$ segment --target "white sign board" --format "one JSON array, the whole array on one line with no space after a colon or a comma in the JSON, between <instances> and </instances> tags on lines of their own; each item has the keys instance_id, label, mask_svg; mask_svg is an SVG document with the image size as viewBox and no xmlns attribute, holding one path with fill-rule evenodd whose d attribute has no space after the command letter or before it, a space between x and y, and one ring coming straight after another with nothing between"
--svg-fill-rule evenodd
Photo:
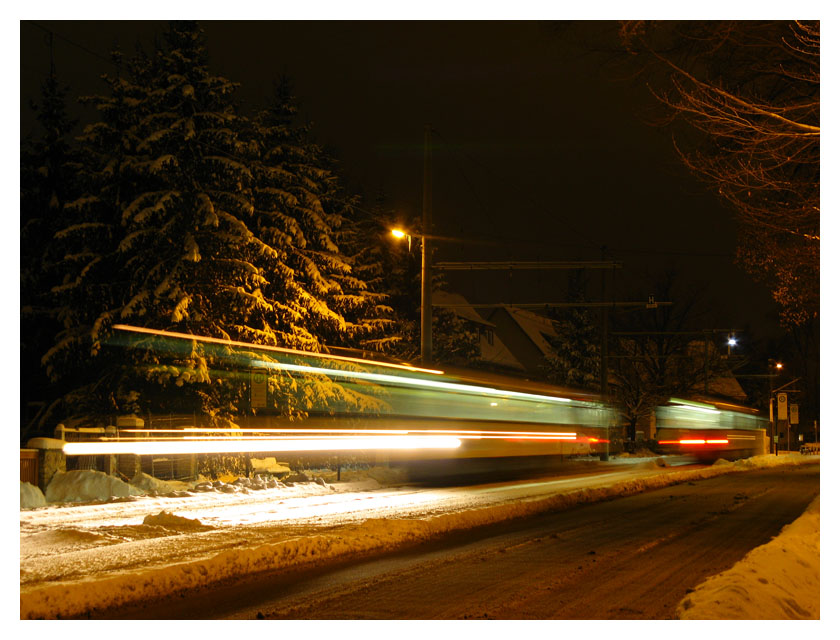
<instances>
[{"instance_id":1,"label":"white sign board","mask_svg":"<svg viewBox=\"0 0 840 640\"><path fill-rule=\"evenodd\" d=\"M791 403L789 407L790 415L790 422L793 426L799 424L798 404Z\"/></svg>"},{"instance_id":2,"label":"white sign board","mask_svg":"<svg viewBox=\"0 0 840 640\"><path fill-rule=\"evenodd\" d=\"M778 420L786 420L788 417L788 399L786 393L778 393L777 396L777 416Z\"/></svg>"},{"instance_id":3,"label":"white sign board","mask_svg":"<svg viewBox=\"0 0 840 640\"><path fill-rule=\"evenodd\" d=\"M251 405L252 408L263 408L267 406L267 376L265 370L253 369L250 375Z\"/></svg>"}]
</instances>

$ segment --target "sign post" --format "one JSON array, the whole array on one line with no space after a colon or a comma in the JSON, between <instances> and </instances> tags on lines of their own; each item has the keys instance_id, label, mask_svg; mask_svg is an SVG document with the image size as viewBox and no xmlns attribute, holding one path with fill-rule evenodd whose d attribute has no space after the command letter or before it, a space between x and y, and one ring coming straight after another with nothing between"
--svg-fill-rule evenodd
<instances>
[{"instance_id":1,"label":"sign post","mask_svg":"<svg viewBox=\"0 0 840 640\"><path fill-rule=\"evenodd\" d=\"M778 420L786 420L788 417L788 398L786 393L777 393L777 416Z\"/></svg>"},{"instance_id":2,"label":"sign post","mask_svg":"<svg viewBox=\"0 0 840 640\"><path fill-rule=\"evenodd\" d=\"M267 405L267 375L264 370L256 369L251 369L250 376L251 408L265 408Z\"/></svg>"},{"instance_id":3,"label":"sign post","mask_svg":"<svg viewBox=\"0 0 840 640\"><path fill-rule=\"evenodd\" d=\"M777 393L777 415L778 427L777 432L781 437L782 433L782 428L783 422L787 432L788 448L789 450L789 437L788 414L788 400L787 393Z\"/></svg>"},{"instance_id":4,"label":"sign post","mask_svg":"<svg viewBox=\"0 0 840 640\"><path fill-rule=\"evenodd\" d=\"M789 407L790 418L789 424L794 427L796 432L799 433L799 408L798 404L791 403ZM802 439L802 434L799 434L800 442Z\"/></svg>"}]
</instances>

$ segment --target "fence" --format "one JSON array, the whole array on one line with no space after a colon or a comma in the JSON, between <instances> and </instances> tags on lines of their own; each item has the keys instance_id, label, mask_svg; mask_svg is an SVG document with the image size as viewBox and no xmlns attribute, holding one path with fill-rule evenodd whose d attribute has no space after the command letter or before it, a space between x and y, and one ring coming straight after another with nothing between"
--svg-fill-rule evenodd
<instances>
[{"instance_id":1,"label":"fence","mask_svg":"<svg viewBox=\"0 0 840 640\"><path fill-rule=\"evenodd\" d=\"M20 478L21 482L27 482L38 487L38 450L34 449L20 449Z\"/></svg>"}]
</instances>

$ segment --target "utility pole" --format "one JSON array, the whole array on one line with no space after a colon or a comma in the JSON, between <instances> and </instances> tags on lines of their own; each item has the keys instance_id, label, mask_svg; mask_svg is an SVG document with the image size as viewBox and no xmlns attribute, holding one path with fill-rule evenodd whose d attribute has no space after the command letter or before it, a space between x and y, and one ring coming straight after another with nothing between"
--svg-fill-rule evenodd
<instances>
[{"instance_id":1,"label":"utility pole","mask_svg":"<svg viewBox=\"0 0 840 640\"><path fill-rule=\"evenodd\" d=\"M600 361L600 392L602 400L606 402L608 386L608 356L607 352L608 346L608 328L607 324L608 314L608 310L606 304L601 307L601 338ZM601 275L601 302L606 303L606 271L604 270ZM606 461L609 459L611 425L607 425L606 451L603 457ZM606 260L606 246L602 246L601 251L601 258L602 262Z\"/></svg>"},{"instance_id":2,"label":"utility pole","mask_svg":"<svg viewBox=\"0 0 840 640\"><path fill-rule=\"evenodd\" d=\"M424 171L422 205L421 272L421 362L425 365L431 364L432 358L432 299L431 264L431 250L429 236L431 232L430 193L430 166L431 152L430 147L431 125L426 125L424 139Z\"/></svg>"}]
</instances>

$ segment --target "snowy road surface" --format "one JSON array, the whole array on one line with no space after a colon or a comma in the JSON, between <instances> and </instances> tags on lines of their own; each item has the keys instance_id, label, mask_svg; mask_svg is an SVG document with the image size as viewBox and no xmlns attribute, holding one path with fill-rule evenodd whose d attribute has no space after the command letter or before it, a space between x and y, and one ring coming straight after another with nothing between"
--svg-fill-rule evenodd
<instances>
[{"instance_id":1,"label":"snowy road surface","mask_svg":"<svg viewBox=\"0 0 840 640\"><path fill-rule=\"evenodd\" d=\"M94 504L53 506L20 512L20 581L22 618L63 617L76 616L190 592L261 573L341 562L363 554L388 552L480 526L671 485L778 464L803 464L818 470L818 458L793 457L769 456L699 468L669 468L648 462L607 473L491 485L441 489L395 486L381 489L376 482L323 486L313 483L287 488L238 493L184 494L179 497L145 497Z\"/></svg>"},{"instance_id":2,"label":"snowy road surface","mask_svg":"<svg viewBox=\"0 0 840 640\"><path fill-rule=\"evenodd\" d=\"M180 618L212 617L290 619L671 619L684 595L709 576L726 570L756 546L767 543L782 527L797 518L819 491L819 469L811 465L792 469L774 469L722 476L697 483L685 484L516 522L499 524L404 553L344 566L337 569L281 573L157 606L122 611L125 617Z\"/></svg>"}]
</instances>

